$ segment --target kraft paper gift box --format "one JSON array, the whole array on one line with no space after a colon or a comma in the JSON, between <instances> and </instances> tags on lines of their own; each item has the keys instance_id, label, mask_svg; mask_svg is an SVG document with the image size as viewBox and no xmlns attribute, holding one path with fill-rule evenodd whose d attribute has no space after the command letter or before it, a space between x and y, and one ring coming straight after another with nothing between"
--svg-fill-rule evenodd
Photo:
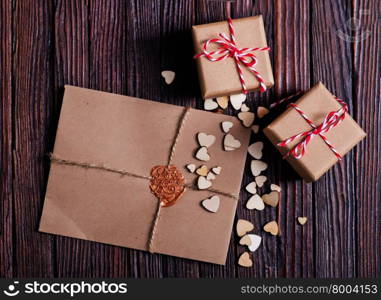
<instances>
[{"instance_id":1,"label":"kraft paper gift box","mask_svg":"<svg viewBox=\"0 0 381 300\"><path fill-rule=\"evenodd\" d=\"M302 177L308 182L312 182L317 180L335 164L339 161L338 156L333 151L337 151L338 155L342 157L347 153L367 135L347 112L345 117L338 125L331 128L328 132L322 133L323 137L319 136L314 136L305 148L305 152L303 156L298 159L291 155L286 156L287 160L296 171ZM279 150L283 156L301 142L304 138L300 137L290 143L284 146L279 145L280 142L300 133L314 129L309 124L295 108L290 107L264 129L264 133L269 139ZM318 83L295 103L309 119L313 122L314 126L320 126L328 113L338 111L343 107L322 83ZM324 137L333 148L332 150L324 140Z\"/></svg>"},{"instance_id":2,"label":"kraft paper gift box","mask_svg":"<svg viewBox=\"0 0 381 300\"><path fill-rule=\"evenodd\" d=\"M196 58L202 97L205 99L242 93L242 87L235 60L231 57L223 60L214 62L209 60L204 56ZM242 48L246 47L253 48L267 47L266 36L262 16L256 16L231 20L234 27L236 44L238 48ZM213 23L193 26L192 29L194 48L196 54L202 53L205 42L211 39L218 38L220 33L224 33L230 40L231 38L227 21ZM274 85L274 81L269 53L269 51L253 51L257 61L255 68L263 79L265 85L269 88ZM245 80L246 88L250 91L259 89L260 85L258 79L247 67L242 66L242 74ZM221 49L221 46L216 43L210 43L207 49L209 51L215 51ZM214 55L215 58L220 55Z\"/></svg>"},{"instance_id":3,"label":"kraft paper gift box","mask_svg":"<svg viewBox=\"0 0 381 300\"><path fill-rule=\"evenodd\" d=\"M52 160L43 210L39 230L43 232L115 245L219 264L225 263L244 167L250 132L241 126L236 118L214 113L71 86L66 86ZM172 206L161 207L158 199L150 190L151 183L149 177L154 166L166 166L169 161L183 174L185 181L185 192ZM197 175L186 170L186 165L191 163L211 167L219 166L223 169L213 182L209 190L198 190L196 186ZM198 161L194 155L199 146L196 135L200 132L216 136L216 141L208 150L210 161ZM223 151L223 132L221 128L221 121L231 121L234 125L229 132L243 144L234 151ZM213 214L201 206L201 201L217 194L220 198L219 210Z\"/></svg>"}]
</instances>

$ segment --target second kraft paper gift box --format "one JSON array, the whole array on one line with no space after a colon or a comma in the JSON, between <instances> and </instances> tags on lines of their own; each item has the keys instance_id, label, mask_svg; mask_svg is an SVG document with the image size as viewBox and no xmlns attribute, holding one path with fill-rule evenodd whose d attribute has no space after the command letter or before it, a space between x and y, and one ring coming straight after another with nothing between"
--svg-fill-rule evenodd
<instances>
[{"instance_id":1,"label":"second kraft paper gift box","mask_svg":"<svg viewBox=\"0 0 381 300\"><path fill-rule=\"evenodd\" d=\"M137 249L219 264L225 264L241 184L250 132L241 126L237 119L229 116L92 90L70 86L66 86L54 149L51 155L51 167L39 230L43 232ZM204 190L197 190L197 175L188 171L185 166L191 163L197 166L205 165L209 168L220 166L222 171L213 181L212 187ZM195 151L201 147L196 137L201 132L215 136L215 142L207 150L210 156L210 161L200 161L195 158ZM220 129L222 120L234 123L229 133L241 142L241 147L233 151L223 151L224 132ZM182 175L184 180L184 191L173 205L162 207L150 187L154 187L171 201ZM158 172L160 180L152 184L150 177L155 166L165 166L170 163L178 169L174 176ZM213 213L202 207L201 201L217 194L221 200L218 211ZM161 190L157 187L163 182L169 184Z\"/></svg>"}]
</instances>

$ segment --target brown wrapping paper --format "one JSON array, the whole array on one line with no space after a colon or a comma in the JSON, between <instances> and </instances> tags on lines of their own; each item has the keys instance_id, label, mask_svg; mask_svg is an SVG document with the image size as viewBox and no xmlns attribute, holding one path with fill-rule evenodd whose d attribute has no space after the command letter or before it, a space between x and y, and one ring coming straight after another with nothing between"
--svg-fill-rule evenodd
<instances>
[{"instance_id":1,"label":"brown wrapping paper","mask_svg":"<svg viewBox=\"0 0 381 300\"><path fill-rule=\"evenodd\" d=\"M231 58L216 62L211 62L204 57L196 58L202 97L203 95L203 99L242 93L242 88L237 71L235 61ZM266 47L267 45L262 15L251 17L238 19L234 19L233 23L236 34L236 40L239 48L248 47ZM218 33L225 33L230 38L228 24L226 20L221 22L193 26L192 31L194 46L196 54L201 53L204 42L212 38L218 38ZM255 53L258 60L256 68L263 78L267 87L272 87L274 84L274 80L268 51L257 51ZM259 89L259 83L254 74L250 72L247 68L242 67L245 80L248 90L255 90ZM211 43L209 50L214 51L219 47Z\"/></svg>"},{"instance_id":2,"label":"brown wrapping paper","mask_svg":"<svg viewBox=\"0 0 381 300\"><path fill-rule=\"evenodd\" d=\"M293 167L307 182L316 181L335 164L338 160L331 150L320 137L314 137L310 142L307 147L305 155L299 159L292 157L288 157L287 160ZM320 125L328 113L340 109L341 105L336 101L334 97L325 87L322 83L319 83L299 99L296 103L316 125ZM304 120L294 108L289 108L267 127L264 129L264 133L270 140L275 145L281 141L294 135L311 129L310 125ZM367 135L352 118L348 113L343 121L328 132L324 134L328 140L343 157L349 151ZM284 147L276 146L283 155L301 141L296 140Z\"/></svg>"},{"instance_id":3,"label":"brown wrapping paper","mask_svg":"<svg viewBox=\"0 0 381 300\"><path fill-rule=\"evenodd\" d=\"M152 167L158 165L166 165L178 125L185 108L181 107L113 94L69 86L66 87L53 155L68 160L95 164L128 171L137 174L148 176ZM59 164L52 162L39 231L143 250L147 250L154 219L157 211L158 201L149 189L149 181L106 171ZM153 245L154 252L220 264L225 263L237 203L237 199L220 195L221 202L218 213L210 213L201 206L199 202L217 193L187 189L185 193L173 206L162 208L157 224ZM205 164L209 167L222 166L222 171L213 182L212 188L239 195L250 131L242 127L237 119L229 116L191 109L179 135L172 162L183 174L188 184L194 183L197 176L187 171L185 167L189 162L198 166ZM202 162L194 159L194 153L199 147L196 138L198 131L214 135L217 139L209 150L212 159L208 162ZM229 152L223 151L222 144L223 133L219 125L224 119L235 123L230 133L242 142L242 146L237 150Z\"/></svg>"}]
</instances>

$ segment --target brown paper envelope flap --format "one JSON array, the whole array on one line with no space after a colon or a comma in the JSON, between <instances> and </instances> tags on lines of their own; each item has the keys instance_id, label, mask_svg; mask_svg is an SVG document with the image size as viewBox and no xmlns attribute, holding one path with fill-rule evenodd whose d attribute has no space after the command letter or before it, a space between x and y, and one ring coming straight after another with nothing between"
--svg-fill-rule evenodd
<instances>
[{"instance_id":1,"label":"brown paper envelope flap","mask_svg":"<svg viewBox=\"0 0 381 300\"><path fill-rule=\"evenodd\" d=\"M154 165L165 165L168 161L169 154L184 108L135 98L67 86L65 93L54 150L54 155L61 158L81 162L95 163L147 176ZM156 199L150 191L148 180L126 176L102 170L63 165L52 163L40 227L41 231L133 248L147 250L148 243L158 203ZM250 131L242 127L236 118L224 115L191 109L178 138L172 162L184 174L187 183L194 183L196 176L188 172L185 167L188 163L205 164L209 167L222 166L222 173L215 179L212 188L238 195L243 172ZM210 193L188 189L184 196L172 207L164 208L158 223L158 233L155 237L155 251L173 255L223 264L226 254L237 200L221 196L221 210L212 217L200 205L200 201L206 198ZM197 161L194 157L194 151L199 147L196 138L198 132L216 135L216 142L208 150L211 156L211 162ZM223 134L220 125L225 119L234 123L231 133L242 142L241 148L231 152L222 151ZM192 222L180 222L184 218L197 218L202 227L195 227ZM211 242L207 248L200 251L197 245L203 245L206 240ZM191 241L188 245L182 245L186 240ZM205 230L206 226L213 229L209 231Z\"/></svg>"},{"instance_id":2,"label":"brown paper envelope flap","mask_svg":"<svg viewBox=\"0 0 381 300\"><path fill-rule=\"evenodd\" d=\"M202 88L207 97L215 96L228 95L240 92L242 88L236 68L236 62L232 59L227 59L216 62L212 62L203 57L196 59L198 65L199 75L202 82L208 81L207 86L202 83ZM238 19L234 19L233 23L236 34L235 37L239 48L250 47L266 47L267 45L262 15ZM210 39L219 37L218 34L223 33L230 37L228 25L227 21L213 23L193 26L192 31L195 43L195 53L201 53L204 42ZM268 51L256 51L255 54L258 59L256 69L262 76L265 81L266 86L271 87L274 83L274 81L269 53ZM244 67L242 68L248 90L259 88L259 83L254 74ZM217 45L211 45L211 50L217 49Z\"/></svg>"},{"instance_id":3,"label":"brown paper envelope flap","mask_svg":"<svg viewBox=\"0 0 381 300\"><path fill-rule=\"evenodd\" d=\"M299 173L303 173L303 177L307 177L312 181L316 180L337 162L337 158L330 149L320 137L314 137L308 145L305 155L301 159L288 158L289 161ZM325 87L322 83L318 83L312 89L299 99L296 103L316 125L320 125L328 113L340 109L341 105L336 101L334 97ZM299 133L311 129L310 125L306 122L296 110L292 108L288 108L285 112L268 126L264 131L269 138L275 145L279 142ZM343 156L366 135L363 131L350 115L347 113L345 118L341 123L324 134L339 153ZM283 155L301 141L301 140L296 140L284 147L277 147Z\"/></svg>"}]
</instances>

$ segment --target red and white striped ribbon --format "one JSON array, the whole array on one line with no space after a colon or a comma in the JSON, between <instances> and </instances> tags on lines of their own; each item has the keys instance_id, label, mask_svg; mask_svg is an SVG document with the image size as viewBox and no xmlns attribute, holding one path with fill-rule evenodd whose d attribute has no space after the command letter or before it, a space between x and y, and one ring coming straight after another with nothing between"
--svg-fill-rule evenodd
<instances>
[{"instance_id":1,"label":"red and white striped ribbon","mask_svg":"<svg viewBox=\"0 0 381 300\"><path fill-rule=\"evenodd\" d=\"M297 105L293 103L289 104L289 106L295 109L306 121L313 129L294 135L278 143L279 146L283 147L297 139L303 139L298 144L285 154L285 158L286 157L291 155L297 159L300 159L305 154L307 146L312 139L316 136L320 136L322 139L336 156L339 161L343 158L340 154L328 140L323 134L327 132L341 123L345 117L345 116L348 111L348 107L346 103L339 98L335 97L335 98L342 106L339 110L330 112L326 115L323 121L320 125L316 126L308 117Z\"/></svg>"},{"instance_id":2,"label":"red and white striped ribbon","mask_svg":"<svg viewBox=\"0 0 381 300\"><path fill-rule=\"evenodd\" d=\"M203 56L210 61L214 62L223 60L231 57L235 60L238 73L242 87L243 93L247 94L248 91L246 85L244 75L243 77L242 65L246 67L254 74L258 81L260 85L260 91L262 92L266 91L266 86L263 78L260 73L256 69L257 59L254 53L256 51L268 51L271 49L268 47L244 48L238 48L236 43L235 32L232 21L229 17L228 21L230 36L230 40L225 33L219 33L220 38L215 38L207 40L204 44L202 53L195 55L194 58L198 58ZM219 50L209 52L207 49L210 44L214 43L218 44L220 48Z\"/></svg>"}]
</instances>

